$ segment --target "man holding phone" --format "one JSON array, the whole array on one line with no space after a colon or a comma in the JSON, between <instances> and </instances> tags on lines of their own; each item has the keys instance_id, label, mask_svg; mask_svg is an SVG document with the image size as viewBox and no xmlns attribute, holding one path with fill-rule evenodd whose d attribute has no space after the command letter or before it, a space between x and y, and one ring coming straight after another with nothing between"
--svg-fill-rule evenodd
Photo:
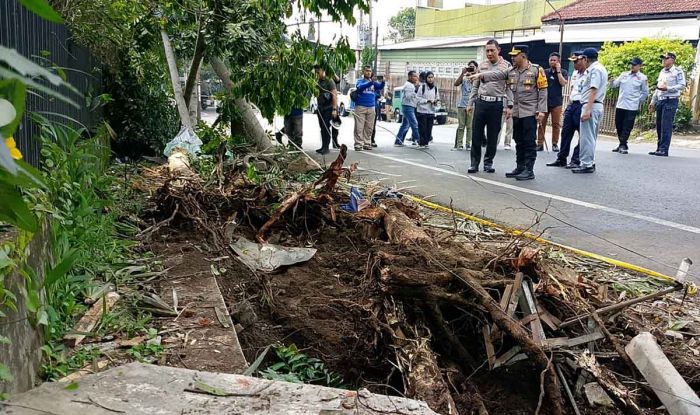
<instances>
[{"instance_id":1,"label":"man holding phone","mask_svg":"<svg viewBox=\"0 0 700 415\"><path fill-rule=\"evenodd\" d=\"M461 87L461 96L457 106L457 112L459 125L456 133L455 142L453 150L461 151L463 146L466 151L471 150L470 141L471 143L473 116L473 112L468 112L467 108L472 89L472 82L468 79L468 75L475 74L478 67L478 63L472 60L468 64L462 71L460 75L453 85L457 87ZM466 141L465 138L465 130L466 132ZM467 78L465 81L465 75Z\"/></svg>"}]
</instances>

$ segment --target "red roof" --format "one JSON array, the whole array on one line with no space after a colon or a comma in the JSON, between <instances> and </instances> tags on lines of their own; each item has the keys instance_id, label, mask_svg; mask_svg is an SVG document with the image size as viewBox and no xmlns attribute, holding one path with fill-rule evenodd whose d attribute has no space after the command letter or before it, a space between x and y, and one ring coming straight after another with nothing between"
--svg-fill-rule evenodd
<instances>
[{"instance_id":1,"label":"red roof","mask_svg":"<svg viewBox=\"0 0 700 415\"><path fill-rule=\"evenodd\" d=\"M619 20L631 20L640 17L682 15L695 15L700 14L700 0L634 0L630 1L618 0L578 0L558 10L563 21L596 21ZM542 17L542 22L559 21L559 15L553 12Z\"/></svg>"}]
</instances>

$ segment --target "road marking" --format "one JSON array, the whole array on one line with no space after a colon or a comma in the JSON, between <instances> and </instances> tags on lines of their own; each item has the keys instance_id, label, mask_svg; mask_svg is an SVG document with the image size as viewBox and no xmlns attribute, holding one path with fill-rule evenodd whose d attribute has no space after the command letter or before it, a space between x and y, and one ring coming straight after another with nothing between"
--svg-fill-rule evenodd
<instances>
[{"instance_id":1,"label":"road marking","mask_svg":"<svg viewBox=\"0 0 700 415\"><path fill-rule=\"evenodd\" d=\"M659 225L677 229L696 234L700 234L700 228L682 224L662 219L639 214L584 201L562 196L524 188L517 186L475 176L466 175L453 171L437 167L426 165L405 159L379 154L366 152L365 155L385 159L434 171L454 176L470 179L475 181L516 191L576 205L641 220Z\"/></svg>"}]
</instances>

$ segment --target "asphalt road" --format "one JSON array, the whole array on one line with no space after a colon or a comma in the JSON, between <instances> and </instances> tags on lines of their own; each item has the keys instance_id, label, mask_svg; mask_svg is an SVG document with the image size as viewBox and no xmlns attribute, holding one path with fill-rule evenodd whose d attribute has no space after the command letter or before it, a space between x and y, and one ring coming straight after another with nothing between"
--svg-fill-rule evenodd
<instances>
[{"instance_id":1,"label":"asphalt road","mask_svg":"<svg viewBox=\"0 0 700 415\"><path fill-rule=\"evenodd\" d=\"M632 144L630 154L622 155L610 152L616 142L602 139L598 144L596 158L597 172L589 175L575 175L566 169L544 166L557 157L551 152L538 152L534 181L518 182L503 175L515 167L515 151L503 149L500 144L494 163L497 173L466 174L469 154L464 151L451 151L456 125L435 126L430 150L419 150L414 147L394 148L393 143L399 124L391 122L378 122L377 139L379 147L371 151L358 153L350 150L349 162L359 161L361 175L382 180L388 186L404 188L437 202L511 226L526 228L539 220L533 231L544 232L543 236L553 241L628 262L674 276L676 268L684 257L691 258L697 265L690 269L694 279L700 283L700 156L699 150L671 148L670 158L651 157L646 153L655 149L655 144ZM306 115L304 122L304 149L313 151L320 146L320 132L314 115ZM349 117L344 119L339 140L353 149L353 121ZM327 163L333 160L335 152L325 157Z\"/></svg>"},{"instance_id":2,"label":"asphalt road","mask_svg":"<svg viewBox=\"0 0 700 415\"><path fill-rule=\"evenodd\" d=\"M680 261L687 257L695 262L690 271L692 279L700 283L700 150L671 147L669 158L651 156L646 153L655 149L655 145L646 143L632 144L628 155L611 153L615 140L599 140L596 157L597 172L593 174L575 175L568 170L544 165L557 157L551 152L539 152L535 170L536 180L521 182L505 178L504 173L515 168L515 150L504 150L500 144L494 163L496 173L467 174L469 153L464 151L451 151L456 125L435 126L433 133L434 139L428 150L419 150L415 147L394 148L393 141L400 124L393 122L378 122L377 142L379 147L367 152L353 152L353 122L351 117L344 118L339 141L349 146L349 162L359 162L360 171L355 175L381 180L389 187L402 188L437 202L510 226L527 228L539 221L532 230L553 241L648 268L674 277ZM306 114L304 120L304 149L320 161L329 164L337 153L333 151L323 159L312 151L320 147L320 131L315 115ZM279 118L271 128L281 128L283 122Z\"/></svg>"}]
</instances>

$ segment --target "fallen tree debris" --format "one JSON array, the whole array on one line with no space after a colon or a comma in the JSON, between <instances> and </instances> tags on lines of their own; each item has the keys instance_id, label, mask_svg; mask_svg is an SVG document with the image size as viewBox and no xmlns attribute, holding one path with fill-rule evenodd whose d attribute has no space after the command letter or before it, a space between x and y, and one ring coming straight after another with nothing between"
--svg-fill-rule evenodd
<instances>
[{"instance_id":1,"label":"fallen tree debris","mask_svg":"<svg viewBox=\"0 0 700 415\"><path fill-rule=\"evenodd\" d=\"M655 400L647 388L633 388L625 383L639 375L623 348L635 332L655 323L655 333L678 332L677 344L697 336L700 318L681 319L689 302L676 298L684 286L648 282L643 275L626 273L589 259L581 258L447 214L437 214L417 206L394 189L386 190L378 182L360 183L346 181L357 166L344 167L348 149L344 145L332 165L318 176L274 186L275 177L266 182L249 178L239 160L217 167L217 187L206 187L185 160L176 157L159 192L159 221L147 231L148 235L173 229L186 229L188 238L200 237L194 248L229 271L212 273L224 287L237 332L248 351L264 350L272 344L293 340L356 383L423 400L436 412L453 414L482 413L599 413L587 407L584 386L594 380L618 408L627 414L652 413ZM645 317L655 309L654 302L672 300L677 322ZM292 165L292 161L279 162L274 155L265 155L265 174L274 174L275 165ZM144 306L170 313L173 309L152 298ZM691 356L698 344L689 342L686 350ZM236 160L262 159L236 155ZM668 355L683 362L686 355ZM682 375L697 373L687 368ZM309 174L305 168L294 174Z\"/></svg>"},{"instance_id":2,"label":"fallen tree debris","mask_svg":"<svg viewBox=\"0 0 700 415\"><path fill-rule=\"evenodd\" d=\"M115 292L109 292L95 302L92 306L81 318L70 333L65 335L63 339L65 344L70 347L75 347L81 343L92 331L105 313L110 310L119 299L120 295Z\"/></svg>"}]
</instances>

